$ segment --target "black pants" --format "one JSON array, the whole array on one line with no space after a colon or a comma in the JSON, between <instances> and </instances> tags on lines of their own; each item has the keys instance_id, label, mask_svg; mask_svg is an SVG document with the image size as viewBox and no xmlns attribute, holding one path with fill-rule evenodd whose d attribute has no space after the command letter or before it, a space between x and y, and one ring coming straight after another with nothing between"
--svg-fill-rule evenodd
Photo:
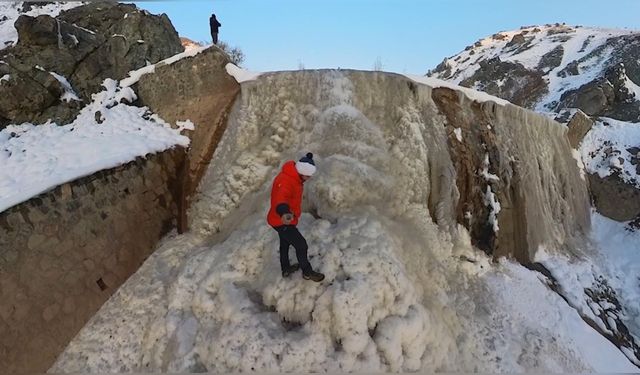
<instances>
[{"instance_id":1,"label":"black pants","mask_svg":"<svg viewBox=\"0 0 640 375\"><path fill-rule=\"evenodd\" d=\"M211 31L212 39L212 43L217 45L218 43L218 32L212 29Z\"/></svg>"},{"instance_id":2,"label":"black pants","mask_svg":"<svg viewBox=\"0 0 640 375\"><path fill-rule=\"evenodd\" d=\"M281 269L284 271L290 267L289 254L289 247L292 245L295 249L298 263L304 274L312 271L312 268L308 260L307 255L308 246L306 241L295 225L282 225L284 226L274 227L274 228L278 233L280 241L280 259Z\"/></svg>"}]
</instances>

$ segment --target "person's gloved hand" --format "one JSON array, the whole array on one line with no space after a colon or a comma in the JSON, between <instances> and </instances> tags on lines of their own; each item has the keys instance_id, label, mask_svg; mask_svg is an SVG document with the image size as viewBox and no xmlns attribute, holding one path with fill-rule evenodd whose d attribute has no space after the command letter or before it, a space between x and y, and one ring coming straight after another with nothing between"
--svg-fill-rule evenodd
<instances>
[{"instance_id":1,"label":"person's gloved hand","mask_svg":"<svg viewBox=\"0 0 640 375\"><path fill-rule=\"evenodd\" d=\"M293 221L294 217L292 213L286 213L281 216L282 221L284 225L288 225Z\"/></svg>"}]
</instances>

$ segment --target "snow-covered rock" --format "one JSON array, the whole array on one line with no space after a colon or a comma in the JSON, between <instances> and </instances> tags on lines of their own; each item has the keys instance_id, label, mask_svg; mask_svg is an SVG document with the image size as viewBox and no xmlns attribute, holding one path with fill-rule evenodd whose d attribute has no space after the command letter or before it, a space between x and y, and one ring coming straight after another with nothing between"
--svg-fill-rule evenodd
<instances>
[{"instance_id":1,"label":"snow-covered rock","mask_svg":"<svg viewBox=\"0 0 640 375\"><path fill-rule=\"evenodd\" d=\"M80 101L89 102L92 94L100 91L104 79L122 79L131 71L174 55L183 50L176 32L166 16L156 16L140 11L133 5L104 2L93 2L84 4L77 1L43 5L24 3L34 9L23 14L18 11L19 3L0 3L0 11L7 11L8 19L0 23L0 43L5 37L11 40L6 48L0 50L0 77L8 75L12 78L0 84L0 127L25 122L44 123L49 120L63 124L70 123L84 106ZM145 37L145 43L138 42Z\"/></svg>"}]
</instances>

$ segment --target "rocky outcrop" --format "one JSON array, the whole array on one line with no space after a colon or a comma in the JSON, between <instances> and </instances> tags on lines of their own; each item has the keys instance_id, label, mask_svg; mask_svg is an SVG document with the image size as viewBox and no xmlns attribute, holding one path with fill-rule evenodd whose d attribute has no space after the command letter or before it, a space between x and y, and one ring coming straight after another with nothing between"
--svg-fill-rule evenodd
<instances>
[{"instance_id":1,"label":"rocky outcrop","mask_svg":"<svg viewBox=\"0 0 640 375\"><path fill-rule=\"evenodd\" d=\"M526 69L523 65L515 63L501 61L499 57L492 59L479 62L480 68L470 77L461 82L461 86L472 87L498 97L503 98L517 105L525 107L530 107L534 103L543 95L547 93L546 84L541 74Z\"/></svg>"},{"instance_id":2,"label":"rocky outcrop","mask_svg":"<svg viewBox=\"0 0 640 375\"><path fill-rule=\"evenodd\" d=\"M583 112L578 109L571 119L567 124L568 130L567 134L570 144L573 149L578 149L581 142L585 136L591 129L593 125L593 121Z\"/></svg>"},{"instance_id":3,"label":"rocky outcrop","mask_svg":"<svg viewBox=\"0 0 640 375\"><path fill-rule=\"evenodd\" d=\"M100 172L63 185L0 213L0 332L0 368L7 373L45 372L59 353L101 306L153 251L159 239L174 227L177 215L176 188L177 171L185 150L175 149L145 159L141 158L117 168Z\"/></svg>"},{"instance_id":4,"label":"rocky outcrop","mask_svg":"<svg viewBox=\"0 0 640 375\"><path fill-rule=\"evenodd\" d=\"M636 98L629 89L628 81L635 85L640 84L640 46L640 35L629 35L608 40L604 48L598 48L593 52L578 60L572 66L575 70L574 75L579 74L578 67L582 64L586 64L594 59L601 58L608 51L613 51L602 72L595 79L576 89L565 92L556 108L579 108L589 115L609 117L624 121L640 122L640 98ZM570 66L565 69L570 73Z\"/></svg>"},{"instance_id":5,"label":"rocky outcrop","mask_svg":"<svg viewBox=\"0 0 640 375\"><path fill-rule=\"evenodd\" d=\"M609 80L603 78L589 83L582 86L579 89L565 92L560 99L560 108L578 108L588 115L593 116L599 115L607 112L611 107L616 97L615 89Z\"/></svg>"},{"instance_id":6,"label":"rocky outcrop","mask_svg":"<svg viewBox=\"0 0 640 375\"><path fill-rule=\"evenodd\" d=\"M612 219L619 221L629 221L640 217L640 190L631 185L624 182L617 175L612 175L602 178L596 174L589 174L589 182L594 205L600 213Z\"/></svg>"},{"instance_id":7,"label":"rocky outcrop","mask_svg":"<svg viewBox=\"0 0 640 375\"><path fill-rule=\"evenodd\" d=\"M563 93L555 110L560 110L566 108L576 108L581 110L591 116L600 116L614 118L623 121L637 122L640 121L640 98L636 98L627 86L627 80L634 82L640 82L640 75L633 78L627 76L624 63L620 63L605 70L603 76L595 79L576 89L567 91Z\"/></svg>"},{"instance_id":8,"label":"rocky outcrop","mask_svg":"<svg viewBox=\"0 0 640 375\"><path fill-rule=\"evenodd\" d=\"M19 37L17 45L0 51L0 76L8 77L0 83L0 127L12 123L32 122L41 123L50 119L58 123L71 122L80 109L100 87L105 78L122 79L129 72L173 55L183 50L178 36L166 15L154 16L131 5L127 5L110 2L92 2L86 5L65 11L55 18L45 15L36 17L20 16L15 24Z\"/></svg>"},{"instance_id":9,"label":"rocky outcrop","mask_svg":"<svg viewBox=\"0 0 640 375\"><path fill-rule=\"evenodd\" d=\"M537 70L546 73L560 66L564 55L564 47L561 45L559 45L551 51L542 56L539 63L538 62Z\"/></svg>"},{"instance_id":10,"label":"rocky outcrop","mask_svg":"<svg viewBox=\"0 0 640 375\"><path fill-rule=\"evenodd\" d=\"M229 112L241 88L235 79L227 74L225 67L230 61L227 55L214 46L191 58L187 58L170 65L156 67L155 74L144 75L135 87L139 100L139 104L146 106L170 123L178 121L189 120L195 125L195 130L188 134L192 140L182 173L181 198L179 202L180 219L178 228L181 232L187 229L186 213L193 195L226 128Z\"/></svg>"}]
</instances>

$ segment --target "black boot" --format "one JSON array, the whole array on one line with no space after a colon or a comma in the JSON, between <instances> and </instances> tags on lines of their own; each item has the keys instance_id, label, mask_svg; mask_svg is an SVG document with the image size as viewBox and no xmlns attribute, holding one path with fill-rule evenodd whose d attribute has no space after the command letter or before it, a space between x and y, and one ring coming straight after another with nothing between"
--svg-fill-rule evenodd
<instances>
[{"instance_id":1,"label":"black boot","mask_svg":"<svg viewBox=\"0 0 640 375\"><path fill-rule=\"evenodd\" d=\"M297 264L293 264L286 269L282 270L282 274L283 278L286 278L298 270L299 270L299 265Z\"/></svg>"},{"instance_id":2,"label":"black boot","mask_svg":"<svg viewBox=\"0 0 640 375\"><path fill-rule=\"evenodd\" d=\"M320 281L324 280L325 276L324 274L311 270L311 271L307 273L303 273L303 278L307 280L311 280L317 282L322 282Z\"/></svg>"}]
</instances>

